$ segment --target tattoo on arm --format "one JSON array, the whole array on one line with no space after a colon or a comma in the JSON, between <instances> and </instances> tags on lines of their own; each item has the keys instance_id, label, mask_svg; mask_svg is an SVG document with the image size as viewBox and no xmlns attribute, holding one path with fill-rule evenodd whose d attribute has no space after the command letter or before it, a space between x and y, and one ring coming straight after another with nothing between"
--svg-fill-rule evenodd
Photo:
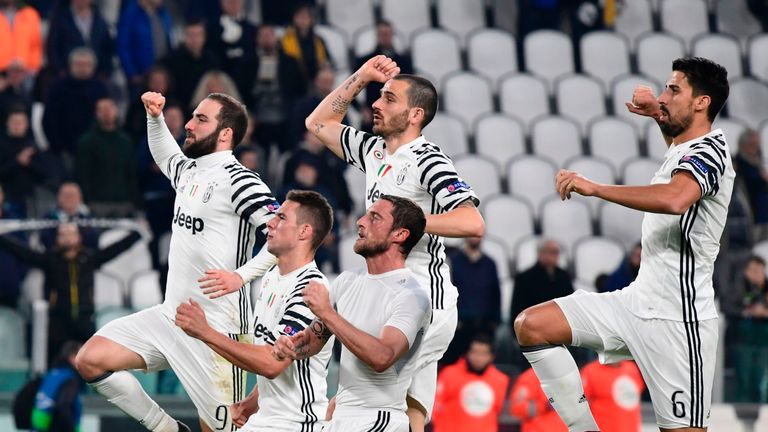
<instances>
[{"instance_id":1,"label":"tattoo on arm","mask_svg":"<svg viewBox=\"0 0 768 432\"><path fill-rule=\"evenodd\" d=\"M317 338L321 340L324 343L328 341L332 335L332 332L325 326L323 322L318 320L314 320L311 324L310 328Z\"/></svg>"},{"instance_id":2,"label":"tattoo on arm","mask_svg":"<svg viewBox=\"0 0 768 432\"><path fill-rule=\"evenodd\" d=\"M344 87L344 91L348 91L351 86L359 79L359 77L358 73L355 73L348 79Z\"/></svg>"},{"instance_id":3,"label":"tattoo on arm","mask_svg":"<svg viewBox=\"0 0 768 432\"><path fill-rule=\"evenodd\" d=\"M331 106L334 113L339 114L345 114L351 101L346 99L339 95L331 102Z\"/></svg>"},{"instance_id":4,"label":"tattoo on arm","mask_svg":"<svg viewBox=\"0 0 768 432\"><path fill-rule=\"evenodd\" d=\"M320 123L315 123L314 126L314 132L315 134L319 134L321 129L324 127L324 124Z\"/></svg>"}]
</instances>

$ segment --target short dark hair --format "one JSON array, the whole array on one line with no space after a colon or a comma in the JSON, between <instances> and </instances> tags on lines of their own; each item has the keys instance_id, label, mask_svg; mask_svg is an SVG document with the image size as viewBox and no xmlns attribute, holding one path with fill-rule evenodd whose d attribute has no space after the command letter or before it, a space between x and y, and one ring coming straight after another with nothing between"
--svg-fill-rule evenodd
<instances>
[{"instance_id":1,"label":"short dark hair","mask_svg":"<svg viewBox=\"0 0 768 432\"><path fill-rule=\"evenodd\" d=\"M423 211L415 202L409 199L385 194L379 198L390 202L393 206L392 214L393 218L393 223L392 230L403 228L409 230L409 235L405 241L401 246L401 253L406 257L423 236L426 223L426 219Z\"/></svg>"},{"instance_id":2,"label":"short dark hair","mask_svg":"<svg viewBox=\"0 0 768 432\"><path fill-rule=\"evenodd\" d=\"M708 95L711 100L707 113L709 121L713 122L716 116L720 111L728 98L729 92L728 74L726 69L722 66L708 59L700 57L687 57L683 58L679 58L673 61L672 70L682 72L686 77L692 88L692 96Z\"/></svg>"},{"instance_id":3,"label":"short dark hair","mask_svg":"<svg viewBox=\"0 0 768 432\"><path fill-rule=\"evenodd\" d=\"M470 342L470 346L473 343L478 343L485 344L491 347L491 351L492 351L494 346L493 339L487 333L483 332L480 332L475 334L472 338Z\"/></svg>"},{"instance_id":4,"label":"short dark hair","mask_svg":"<svg viewBox=\"0 0 768 432\"><path fill-rule=\"evenodd\" d=\"M422 129L428 125L434 117L438 106L438 97L437 92L433 84L425 78L419 76L408 74L399 74L391 79L408 82L409 86L407 93L409 106L421 108L424 110L424 119L420 126Z\"/></svg>"},{"instance_id":5,"label":"short dark hair","mask_svg":"<svg viewBox=\"0 0 768 432\"><path fill-rule=\"evenodd\" d=\"M233 132L232 148L236 147L242 141L247 129L248 121L248 117L245 105L233 97L229 95L221 93L211 93L206 98L217 102L221 104L221 108L217 117L219 123L218 127L220 131L226 128L231 128Z\"/></svg>"},{"instance_id":6,"label":"short dark hair","mask_svg":"<svg viewBox=\"0 0 768 432\"><path fill-rule=\"evenodd\" d=\"M754 263L761 264L759 265L766 266L766 262L765 259L758 255L751 255L747 261L747 264Z\"/></svg>"},{"instance_id":7,"label":"short dark hair","mask_svg":"<svg viewBox=\"0 0 768 432\"><path fill-rule=\"evenodd\" d=\"M312 249L316 251L333 226L333 211L330 205L324 196L314 191L302 190L290 190L286 196L286 200L294 201L299 204L297 222L301 224L306 223L313 227Z\"/></svg>"}]
</instances>

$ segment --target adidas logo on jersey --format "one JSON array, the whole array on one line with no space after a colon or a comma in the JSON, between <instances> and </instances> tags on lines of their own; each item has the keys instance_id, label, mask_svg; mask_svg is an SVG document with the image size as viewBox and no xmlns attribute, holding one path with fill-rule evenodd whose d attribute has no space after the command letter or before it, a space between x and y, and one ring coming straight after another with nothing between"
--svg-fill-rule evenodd
<instances>
[{"instance_id":1,"label":"adidas logo on jersey","mask_svg":"<svg viewBox=\"0 0 768 432\"><path fill-rule=\"evenodd\" d=\"M193 235L204 230L204 222L202 218L194 217L188 214L182 213L179 206L176 210L172 223L184 228L191 230Z\"/></svg>"}]
</instances>

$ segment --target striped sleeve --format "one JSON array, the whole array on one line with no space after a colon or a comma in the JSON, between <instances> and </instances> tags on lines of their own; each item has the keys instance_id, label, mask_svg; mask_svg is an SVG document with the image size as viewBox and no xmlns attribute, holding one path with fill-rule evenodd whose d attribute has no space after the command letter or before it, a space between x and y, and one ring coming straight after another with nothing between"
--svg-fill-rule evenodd
<instances>
[{"instance_id":1,"label":"striped sleeve","mask_svg":"<svg viewBox=\"0 0 768 432\"><path fill-rule=\"evenodd\" d=\"M478 207L479 199L471 187L457 172L451 160L435 144L425 143L418 149L414 151L417 161L419 180L421 184L445 211L452 210L465 201L470 200Z\"/></svg>"},{"instance_id":2,"label":"striped sleeve","mask_svg":"<svg viewBox=\"0 0 768 432\"><path fill-rule=\"evenodd\" d=\"M287 297L282 317L277 325L272 331L272 337L267 339L267 344L276 339L281 335L292 336L308 327L314 319L315 315L311 311L303 300L302 291L308 284L312 280L318 280L327 287L328 281L317 268L311 268L306 270L297 276L295 287L290 292Z\"/></svg>"},{"instance_id":3,"label":"striped sleeve","mask_svg":"<svg viewBox=\"0 0 768 432\"><path fill-rule=\"evenodd\" d=\"M689 150L679 161L677 167L673 170L673 174L679 171L685 171L691 173L698 183L700 187L702 197L709 196L714 196L719 190L720 181L725 171L727 160L727 148L722 135L706 136L699 142L692 144Z\"/></svg>"},{"instance_id":4,"label":"striped sleeve","mask_svg":"<svg viewBox=\"0 0 768 432\"><path fill-rule=\"evenodd\" d=\"M256 173L247 169L238 163L234 163L225 167L229 171L231 180L231 198L235 211L242 219L247 220L258 229L266 233L266 223L273 217L275 212L279 209L280 205L269 188Z\"/></svg>"},{"instance_id":5,"label":"striped sleeve","mask_svg":"<svg viewBox=\"0 0 768 432\"><path fill-rule=\"evenodd\" d=\"M366 164L365 159L370 156L376 144L381 138L375 135L365 132L357 130L349 126L345 126L342 130L341 135L341 145L344 158L346 162L364 172L366 172Z\"/></svg>"}]
</instances>

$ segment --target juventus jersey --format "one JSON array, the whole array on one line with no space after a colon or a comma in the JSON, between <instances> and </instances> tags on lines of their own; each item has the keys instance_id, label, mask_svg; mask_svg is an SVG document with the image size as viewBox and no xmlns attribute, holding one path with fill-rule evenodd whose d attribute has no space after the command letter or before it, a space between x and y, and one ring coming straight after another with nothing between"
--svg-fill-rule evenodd
<instances>
[{"instance_id":1,"label":"juventus jersey","mask_svg":"<svg viewBox=\"0 0 768 432\"><path fill-rule=\"evenodd\" d=\"M425 214L440 214L454 209L466 200L471 200L476 206L480 203L473 190L457 173L452 162L437 145L430 143L422 136L398 149L393 155L388 153L384 138L345 126L341 133L341 141L344 158L348 163L364 172L366 176L366 207L370 207L383 193L411 199L421 207ZM433 309L450 309L456 306L458 291L451 281L442 237L426 233L409 254L406 263L423 287L429 289Z\"/></svg>"},{"instance_id":2,"label":"juventus jersey","mask_svg":"<svg viewBox=\"0 0 768 432\"><path fill-rule=\"evenodd\" d=\"M326 394L327 365L330 359L333 343L330 339L318 354L308 359L293 361L276 379L258 378L259 398L259 411L249 419L248 425L277 430L303 432L320 431L327 407L328 401ZM329 282L313 262L285 275L281 275L277 266L273 267L264 275L254 310L255 320L254 341L255 345L268 345L273 346L280 335L292 336L310 325L315 316L305 304L302 297L302 291L311 280L316 280L328 287Z\"/></svg>"},{"instance_id":3,"label":"juventus jersey","mask_svg":"<svg viewBox=\"0 0 768 432\"><path fill-rule=\"evenodd\" d=\"M665 156L665 161L652 179L651 184L669 183L676 172L685 171L693 175L701 189L701 198L683 215L645 213L642 226L642 253L640 270L636 280L622 291L632 311L641 318L656 318L683 321L689 323L717 317L712 280L715 260L719 251L719 241L725 225L735 176L729 149L722 131L718 129L703 136L690 141L671 146Z\"/></svg>"},{"instance_id":4,"label":"juventus jersey","mask_svg":"<svg viewBox=\"0 0 768 432\"><path fill-rule=\"evenodd\" d=\"M162 310L170 319L174 319L178 304L193 299L201 305L211 326L219 332L231 334L250 334L251 313L249 285L243 286L239 291L213 300L204 295L197 280L209 269L236 269L251 258L257 230L266 230L266 225L280 205L257 174L243 167L229 151L216 152L194 159L185 157L169 131L162 116L155 118L148 116L148 138L151 152L155 161L176 191L169 256L166 295Z\"/></svg>"},{"instance_id":5,"label":"juventus jersey","mask_svg":"<svg viewBox=\"0 0 768 432\"><path fill-rule=\"evenodd\" d=\"M426 291L421 287L409 267L375 275L368 274L364 267L355 272L344 272L335 280L330 292L331 301L338 313L355 327L371 335L378 337L385 326L397 328L407 337L409 349L397 362L384 372L378 373L359 359L343 345L340 362L339 389L336 397L337 407L353 407L400 410L404 411L406 407L406 394L416 367L423 336L427 331L431 318L430 302Z\"/></svg>"}]
</instances>

